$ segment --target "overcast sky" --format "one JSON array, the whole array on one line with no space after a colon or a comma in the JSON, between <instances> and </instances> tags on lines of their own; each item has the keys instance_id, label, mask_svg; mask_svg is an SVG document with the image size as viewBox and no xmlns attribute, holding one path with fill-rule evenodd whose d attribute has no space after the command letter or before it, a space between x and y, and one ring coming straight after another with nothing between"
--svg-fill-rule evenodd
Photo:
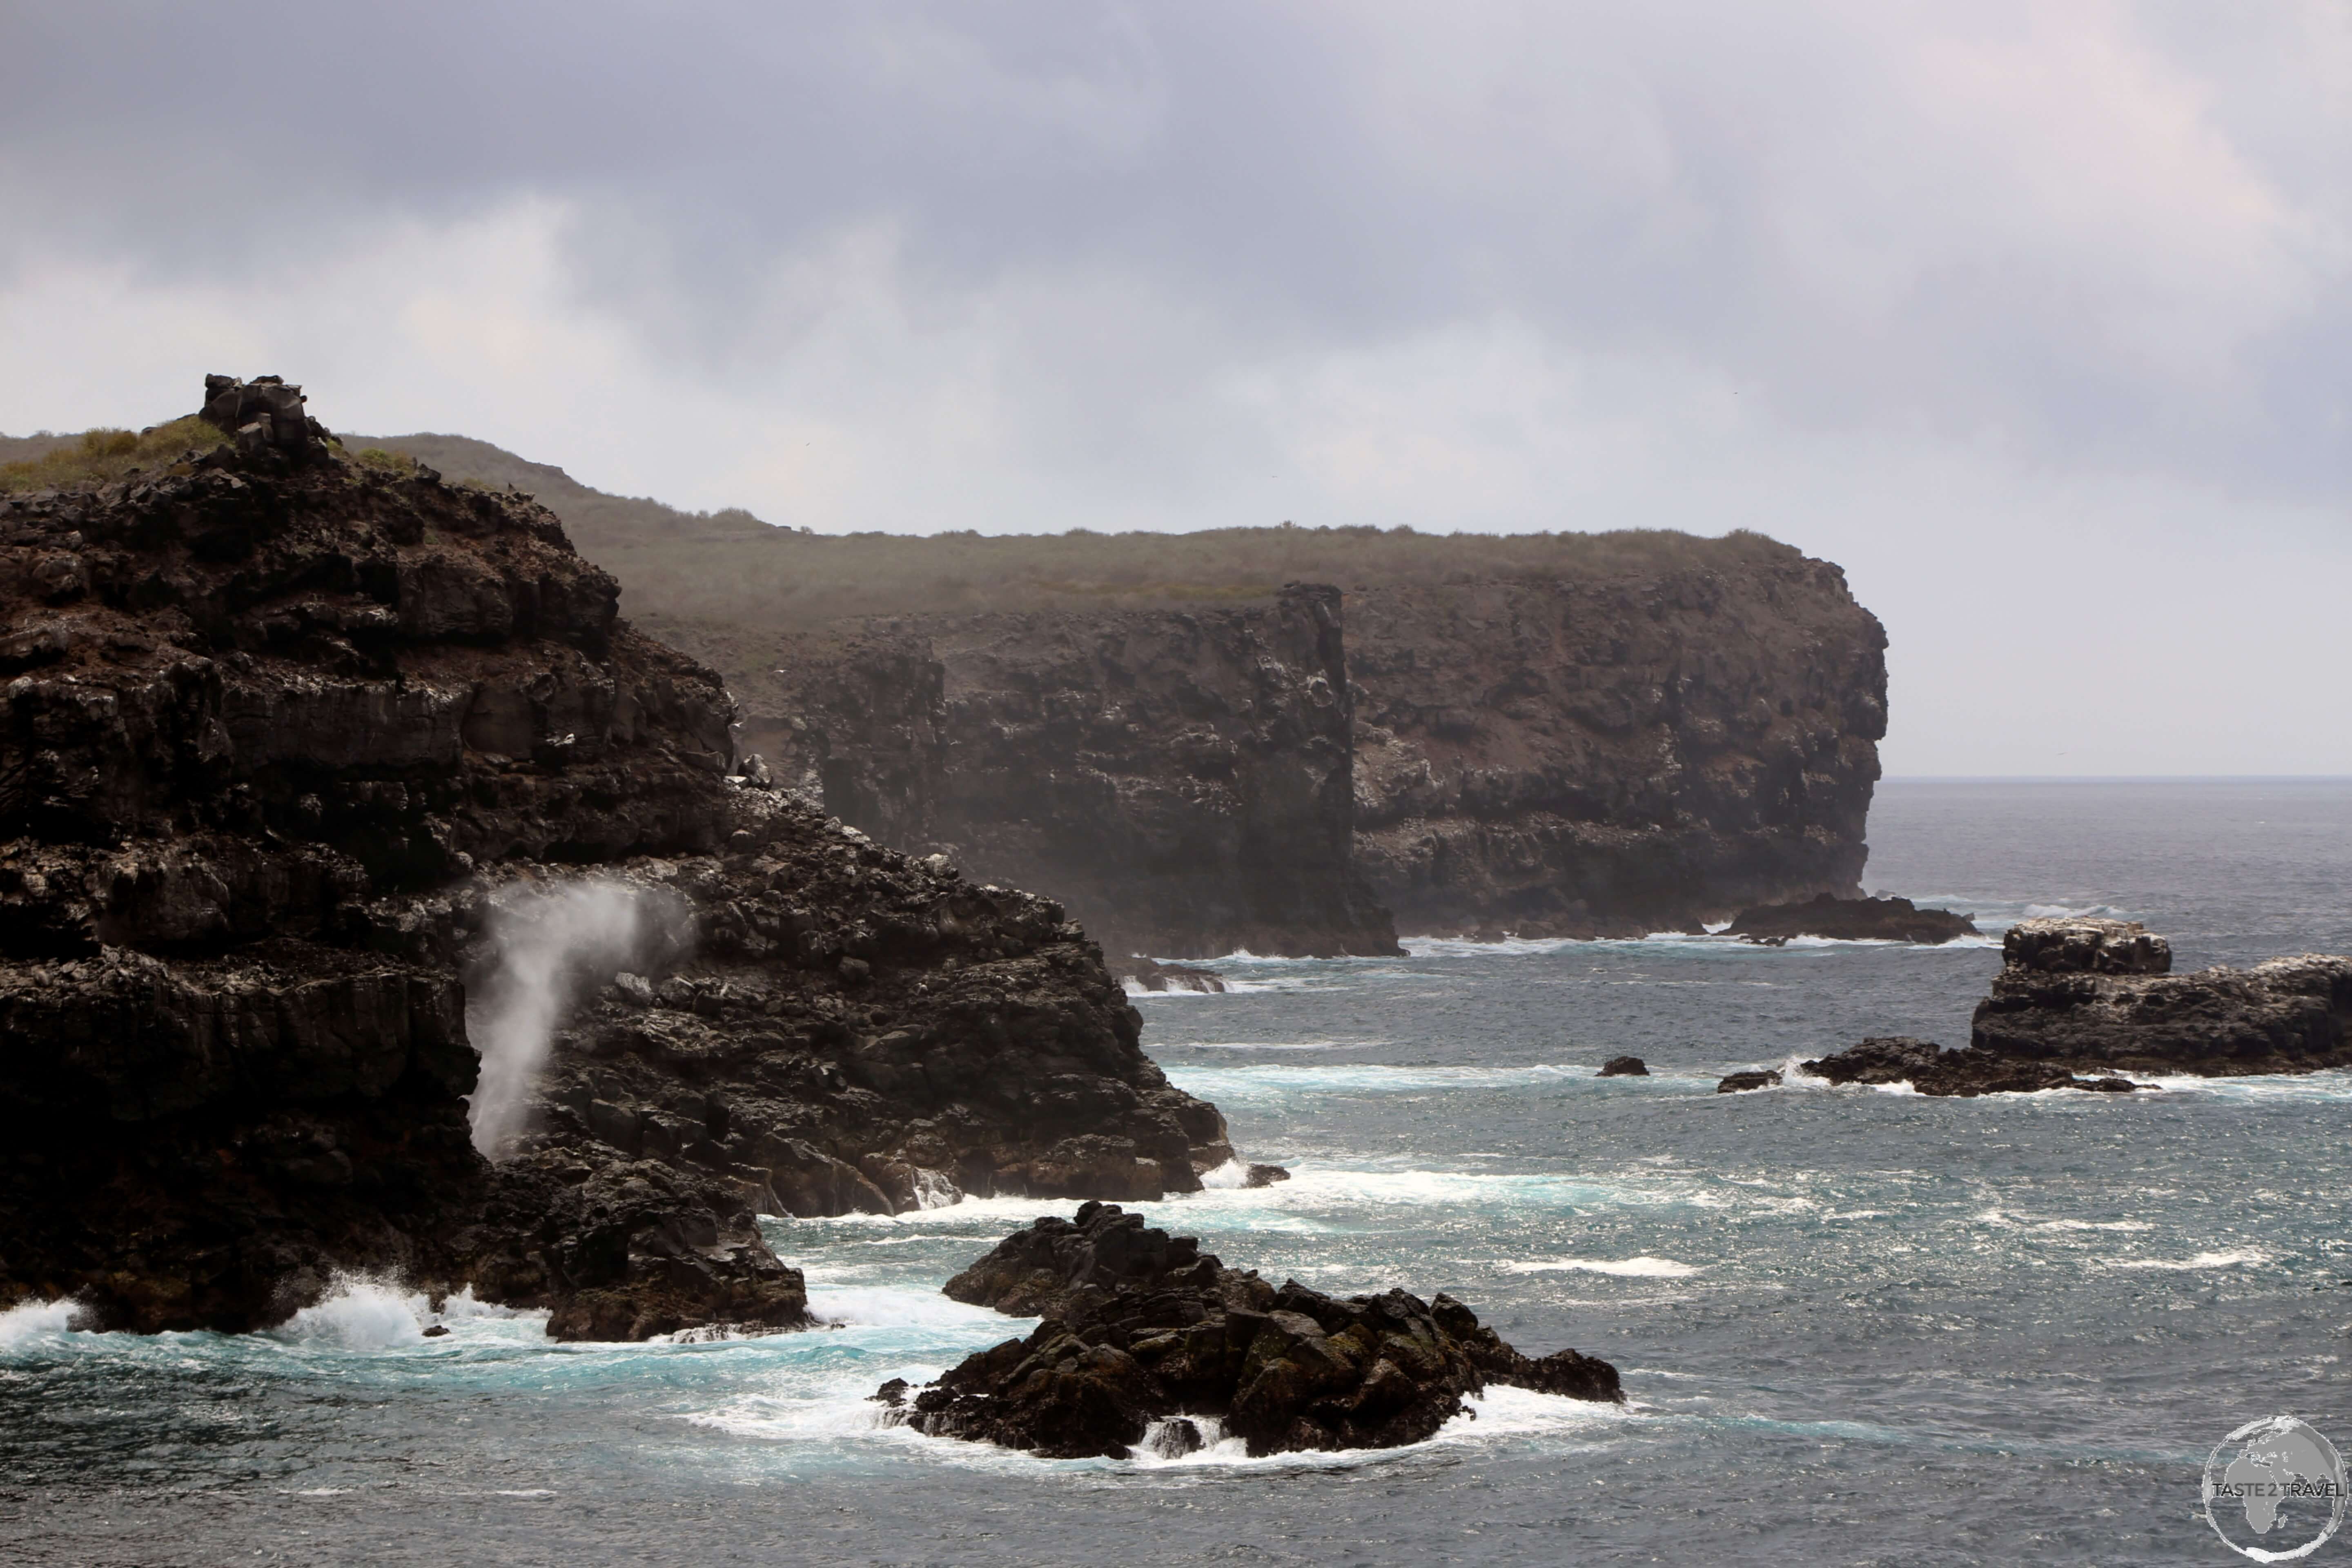
<instances>
[{"instance_id":1,"label":"overcast sky","mask_svg":"<svg viewBox=\"0 0 2352 1568\"><path fill-rule=\"evenodd\" d=\"M1527 4L636 4L175 6L0 3L0 431L147 423L192 409L206 370L299 379L332 427L480 436L605 489L828 530L1018 531L1359 521L1446 530L1757 527L1839 563L1892 636L1891 773L2352 773L2352 6L2342 0Z\"/></svg>"}]
</instances>

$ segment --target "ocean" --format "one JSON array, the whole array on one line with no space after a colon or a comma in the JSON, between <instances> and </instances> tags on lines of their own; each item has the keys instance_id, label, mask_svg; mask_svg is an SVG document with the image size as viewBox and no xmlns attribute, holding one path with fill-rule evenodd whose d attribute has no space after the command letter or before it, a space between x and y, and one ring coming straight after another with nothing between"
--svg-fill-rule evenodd
<instances>
[{"instance_id":1,"label":"ocean","mask_svg":"<svg viewBox=\"0 0 2352 1568\"><path fill-rule=\"evenodd\" d=\"M2236 1561L2200 1516L2206 1455L2246 1421L2289 1414L2352 1446L2351 1075L2165 1082L2159 1093L1927 1099L1902 1090L1801 1087L1719 1097L1717 1078L1897 1033L1960 1045L2013 920L2067 910L2138 918L2174 940L2177 968L2352 948L2352 781L1890 782L1873 810L1868 886L1976 913L1987 937L1942 948L1806 942L1764 950L1717 937L1488 944L1417 940L1405 959L1223 962L1231 993L1139 997L1147 1047L1178 1084L1221 1105L1246 1157L1289 1166L1292 1181L1136 1206L1235 1265L1330 1291L1448 1289L1530 1354L1571 1345L1617 1363L1630 1397L1622 1410L1499 1389L1430 1442L1398 1451L1250 1458L1221 1447L1178 1460L1050 1462L880 1426L866 1395L889 1376L919 1379L1032 1325L947 1301L939 1284L1046 1204L993 1200L897 1216L769 1223L775 1251L806 1271L823 1331L680 1345L559 1345L535 1318L453 1301L438 1321L395 1281L357 1281L272 1334L85 1335L56 1307L0 1314L0 1562L72 1564L1105 1563L2216 1563ZM1605 1058L1643 1056L1651 1078L1598 1079Z\"/></svg>"}]
</instances>

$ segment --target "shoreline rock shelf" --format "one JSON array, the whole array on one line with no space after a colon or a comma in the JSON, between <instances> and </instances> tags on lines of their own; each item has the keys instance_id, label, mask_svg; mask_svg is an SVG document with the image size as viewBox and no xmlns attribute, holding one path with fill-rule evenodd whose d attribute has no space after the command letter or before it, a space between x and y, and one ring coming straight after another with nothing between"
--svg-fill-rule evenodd
<instances>
[{"instance_id":1,"label":"shoreline rock shelf","mask_svg":"<svg viewBox=\"0 0 2352 1568\"><path fill-rule=\"evenodd\" d=\"M951 1299L1045 1320L1029 1335L974 1354L919 1391L894 1379L873 1396L901 1420L929 1435L990 1442L1050 1458L1128 1457L1158 1422L1212 1415L1254 1454L1396 1447L1427 1439L1493 1383L1598 1402L1622 1402L1618 1374L1610 1363L1569 1349L1530 1359L1502 1341L1457 1300L1441 1293L1427 1302L1401 1289L1339 1300L1289 1280L1277 1289L1254 1272L1228 1268L1191 1237L1173 1237L1112 1205L1087 1202L1068 1220L1048 1215L1014 1233L944 1287Z\"/></svg>"}]
</instances>

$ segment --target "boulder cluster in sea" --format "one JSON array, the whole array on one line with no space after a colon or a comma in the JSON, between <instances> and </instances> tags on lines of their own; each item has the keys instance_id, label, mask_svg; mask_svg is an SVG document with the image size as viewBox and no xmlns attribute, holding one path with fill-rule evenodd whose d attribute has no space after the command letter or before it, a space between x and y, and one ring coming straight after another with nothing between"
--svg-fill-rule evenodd
<instances>
[{"instance_id":1,"label":"boulder cluster in sea","mask_svg":"<svg viewBox=\"0 0 2352 1568\"><path fill-rule=\"evenodd\" d=\"M989 1442L1056 1458L1127 1457L1158 1422L1177 1452L1201 1441L1195 1417L1213 1417L1253 1453L1394 1447L1428 1438L1491 1384L1595 1401L1622 1401L1618 1373L1610 1363L1569 1349L1530 1359L1501 1340L1464 1304L1443 1293L1427 1301L1400 1289L1339 1300L1289 1280L1277 1289L1254 1272L1228 1268L1191 1237L1173 1237L1114 1205L1086 1203L1071 1220L1049 1215L1013 1234L944 1287L952 1299L1045 1320L1030 1335L974 1354L919 1391L894 1379L875 1395L899 1418L931 1435Z\"/></svg>"},{"instance_id":2,"label":"boulder cluster in sea","mask_svg":"<svg viewBox=\"0 0 2352 1568\"><path fill-rule=\"evenodd\" d=\"M2309 954L2271 960L2244 970L2223 966L2173 975L2169 942L2138 923L2084 916L2021 921L2004 937L2004 966L1975 1012L1969 1046L1955 1050L1906 1037L1872 1037L1844 1050L1801 1063L1799 1070L1834 1083L1910 1084L1922 1094L1959 1097L2067 1088L2124 1093L2144 1087L2125 1075L2232 1076L2300 1073L2352 1064L2352 957ZM1728 1093L1780 1083L1780 1073L1749 1071L1727 1076L1718 1088Z\"/></svg>"}]
</instances>

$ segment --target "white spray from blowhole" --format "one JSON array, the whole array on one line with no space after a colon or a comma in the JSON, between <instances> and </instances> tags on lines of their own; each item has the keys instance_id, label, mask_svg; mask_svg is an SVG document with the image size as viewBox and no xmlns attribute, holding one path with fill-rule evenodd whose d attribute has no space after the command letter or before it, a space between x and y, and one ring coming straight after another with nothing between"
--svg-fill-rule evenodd
<instances>
[{"instance_id":1,"label":"white spray from blowhole","mask_svg":"<svg viewBox=\"0 0 2352 1568\"><path fill-rule=\"evenodd\" d=\"M667 890L593 879L551 887L520 885L494 895L488 927L488 946L481 978L468 988L467 1028L481 1058L479 1082L469 1101L469 1121L475 1147L494 1160L509 1152L525 1126L530 1098L562 1019L582 997L624 971L661 968L682 956L691 939L690 913L683 900Z\"/></svg>"}]
</instances>

